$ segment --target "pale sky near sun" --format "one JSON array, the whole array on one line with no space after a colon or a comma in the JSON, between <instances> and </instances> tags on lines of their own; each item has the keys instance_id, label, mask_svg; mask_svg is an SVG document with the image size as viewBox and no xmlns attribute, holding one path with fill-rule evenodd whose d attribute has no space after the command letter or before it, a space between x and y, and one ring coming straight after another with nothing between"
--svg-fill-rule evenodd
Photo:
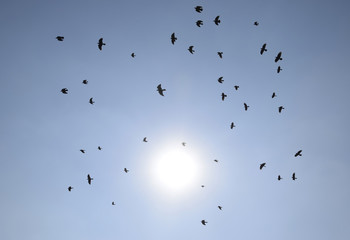
<instances>
[{"instance_id":1,"label":"pale sky near sun","mask_svg":"<svg viewBox=\"0 0 350 240\"><path fill-rule=\"evenodd\" d=\"M350 217L349 159L350 81L349 77L350 5L348 1L226 0L193 1L141 0L119 1L95 0L27 1L0 1L0 87L0 239L9 240L115 239L132 240L226 239L343 240L350 235ZM101 52L96 45L102 36L106 44ZM162 97L156 90L159 83L166 89ZM274 59L281 50L283 59L275 64ZM222 22L217 27L212 20L219 15ZM194 11L196 5L204 6L201 14ZM170 36L174 32L178 39L171 45ZM267 51L260 56L260 48L267 43ZM94 178L90 186L86 179L88 173ZM203 20L203 27L196 27L196 20ZM302 150L302 157L293 157L298 150ZM187 50L192 44L195 51L193 55ZM58 42L55 36L64 36L64 41ZM61 88L68 88L68 94L61 94ZM265 162L267 166L259 171L259 165ZM228 96L224 101L220 100L223 92ZM244 110L243 103L250 105L248 111ZM217 80L220 76L225 80L221 85ZM223 52L223 59L219 58L216 52ZM278 114L278 106L283 106L284 110ZM236 128L230 129L231 121L235 123ZM297 180L290 179L295 171ZM81 84L84 79L89 80L87 85ZM88 103L93 96L94 106ZM201 220L209 222L204 227ZM271 98L273 91L278 97ZM278 65L283 71L277 73Z\"/></svg>"}]
</instances>

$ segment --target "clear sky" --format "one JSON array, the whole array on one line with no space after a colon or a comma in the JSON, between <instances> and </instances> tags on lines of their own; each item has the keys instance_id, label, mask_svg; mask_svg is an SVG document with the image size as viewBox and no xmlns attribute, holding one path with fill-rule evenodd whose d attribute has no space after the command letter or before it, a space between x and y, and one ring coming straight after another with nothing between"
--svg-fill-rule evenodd
<instances>
[{"instance_id":1,"label":"clear sky","mask_svg":"<svg viewBox=\"0 0 350 240\"><path fill-rule=\"evenodd\" d=\"M40 1L0 1L0 89L0 239L8 240L117 239L173 240L186 239L252 239L317 240L344 239L350 236L349 139L350 110L349 105L350 5L348 1L265 0L151 1L80 0ZM106 44L101 52L96 45L102 36ZM164 98L156 91L158 83L165 89ZM174 31L178 39L173 46L169 39ZM274 58L281 50L283 60L275 63ZM259 50L267 42L267 51L261 57ZM219 14L221 22L217 27L212 20ZM196 5L204 6L201 14L194 11ZM201 29L195 25L196 20L204 20ZM87 182L87 173L94 178L90 186ZM224 102L220 99L222 91L228 95ZM61 88L68 88L68 95L61 94ZM293 157L298 150L303 150L301 157ZM56 41L56 36L64 36L64 42ZM194 55L187 50L190 45L194 46ZM259 165L264 162L267 166L259 171ZM225 81L221 84L216 80L222 76ZM278 114L278 106L284 106L284 110ZM294 171L298 180L290 179ZM92 96L96 104L88 104ZM250 105L246 112L242 103ZM276 72L278 65L283 69L280 73ZM223 51L222 60L216 54ZM84 79L89 80L87 85L81 84ZM237 126L230 130L231 121ZM209 222L204 227L201 220ZM273 91L278 97L271 98ZM129 56L134 51L136 58Z\"/></svg>"}]
</instances>

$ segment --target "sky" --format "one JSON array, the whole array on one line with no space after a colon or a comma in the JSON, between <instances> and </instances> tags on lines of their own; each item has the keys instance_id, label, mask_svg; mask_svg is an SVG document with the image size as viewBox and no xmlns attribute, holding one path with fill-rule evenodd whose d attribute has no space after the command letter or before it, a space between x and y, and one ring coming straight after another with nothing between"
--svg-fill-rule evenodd
<instances>
[{"instance_id":1,"label":"sky","mask_svg":"<svg viewBox=\"0 0 350 240\"><path fill-rule=\"evenodd\" d=\"M301 239L346 239L350 234L349 143L350 101L349 60L350 48L349 1L226 0L190 1L131 0L127 1L68 0L0 1L0 85L0 239L12 240L71 239L123 239L168 240L191 239ZM171 170L175 170L175 182L183 184L174 188L168 181ZM169 165L166 174L159 175L169 159L183 165ZM106 44L101 52L96 45L102 36ZM159 83L166 89L162 97L156 90ZM274 59L281 50L283 59L275 64ZM171 45L170 36L174 32L178 39ZM217 27L212 20L219 15L221 22ZM267 43L267 51L260 56L260 48ZM87 173L94 178L90 186L87 182ZM204 6L200 14L194 10L197 5ZM224 102L220 99L222 91L228 95ZM203 26L199 28L194 23L203 19ZM192 55L187 49L192 44L195 51ZM64 42L57 41L55 36L64 36ZM68 88L68 94L61 94L61 88ZM222 76L225 81L221 84L216 80ZM301 149L302 157L293 157ZM265 162L267 166L260 171L259 166ZM250 105L246 112L242 103ZM276 72L278 65L283 69L280 73ZM286 108L279 114L278 106ZM216 54L223 51L222 60ZM89 80L87 85L81 84L84 79ZM237 126L230 130L231 121ZM290 178L295 171L297 180ZM92 96L95 104L88 104ZM273 91L278 97L271 98Z\"/></svg>"}]
</instances>

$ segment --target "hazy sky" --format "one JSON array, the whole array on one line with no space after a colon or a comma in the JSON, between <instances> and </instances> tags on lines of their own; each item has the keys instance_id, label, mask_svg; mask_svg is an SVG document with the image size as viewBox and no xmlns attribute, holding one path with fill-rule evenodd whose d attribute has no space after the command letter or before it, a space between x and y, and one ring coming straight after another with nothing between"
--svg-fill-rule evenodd
<instances>
[{"instance_id":1,"label":"hazy sky","mask_svg":"<svg viewBox=\"0 0 350 240\"><path fill-rule=\"evenodd\" d=\"M15 0L0 2L0 89L0 239L8 240L117 239L175 240L184 239L282 239L317 240L344 239L350 236L349 139L350 110L349 105L350 5L348 1L226 0L195 1L87 0L34 1ZM155 170L166 157L177 156L178 152L188 157L188 164L178 169L179 181L185 179L185 174L195 174L191 180L175 190L166 184L167 176L157 175ZM97 42L102 36L106 44L101 52L97 47ZM166 90L163 98L156 90L159 83ZM169 37L174 31L178 39L173 46ZM274 59L280 50L283 60L275 64ZM221 24L217 27L212 20L220 14ZM261 57L259 50L267 42L267 51ZM203 6L203 13L197 13L193 8L198 5ZM200 29L194 23L201 18L204 24ZM87 173L93 177L92 186L87 183ZM59 35L66 37L62 43L54 39ZM222 91L228 95L224 102L220 99ZM294 154L301 149L303 156L295 158ZM61 88L68 88L67 96L60 92ZM264 162L267 167L259 171L259 164ZM187 50L190 45L194 46L194 55ZM244 112L243 102L251 107ZM208 222L205 227L200 223L203 218ZM216 80L223 75L223 85ZM282 113L278 113L278 106L284 106ZM276 92L277 98L271 99L272 92ZM92 96L96 104L88 104ZM294 171L297 181L290 179ZM284 69L277 75L277 66ZM73 186L73 190L68 193L67 186ZM216 54L223 51L222 60ZM230 130L231 121L237 126ZM90 82L86 85L81 84L84 79ZM241 86L237 92L233 85ZM284 179L276 181L279 174ZM134 51L136 58L129 56ZM148 143L141 141L146 136ZM254 21L261 23L254 27Z\"/></svg>"}]
</instances>

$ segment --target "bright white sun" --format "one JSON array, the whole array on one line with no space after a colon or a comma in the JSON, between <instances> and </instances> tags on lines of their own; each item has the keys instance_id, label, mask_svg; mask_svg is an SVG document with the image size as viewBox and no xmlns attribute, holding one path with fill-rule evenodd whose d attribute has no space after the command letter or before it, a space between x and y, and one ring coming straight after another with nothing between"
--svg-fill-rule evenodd
<instances>
[{"instance_id":1,"label":"bright white sun","mask_svg":"<svg viewBox=\"0 0 350 240\"><path fill-rule=\"evenodd\" d=\"M159 186L171 193L178 193L187 190L195 184L198 177L198 166L197 161L194 156L188 153L184 147L179 149L169 150L165 151L158 156L155 160L153 168L153 173L154 179Z\"/></svg>"}]
</instances>

